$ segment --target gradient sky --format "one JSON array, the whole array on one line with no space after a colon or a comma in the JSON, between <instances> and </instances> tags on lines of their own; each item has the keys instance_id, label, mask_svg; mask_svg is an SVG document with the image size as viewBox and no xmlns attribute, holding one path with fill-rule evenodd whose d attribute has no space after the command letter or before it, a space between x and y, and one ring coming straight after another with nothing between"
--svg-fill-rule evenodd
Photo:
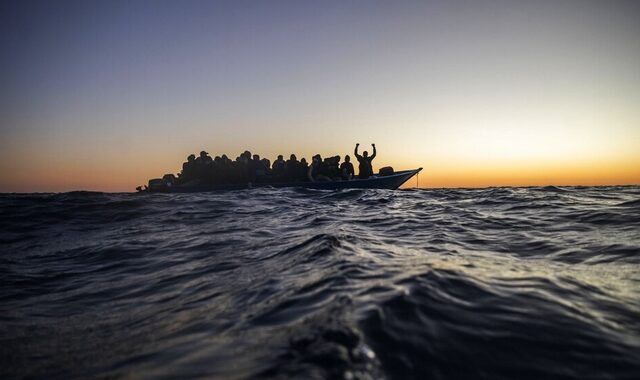
<instances>
[{"instance_id":1,"label":"gradient sky","mask_svg":"<svg viewBox=\"0 0 640 380\"><path fill-rule=\"evenodd\" d=\"M205 149L214 155L224 153L234 157L245 148L272 159L278 154L351 154L355 143L378 145L377 167L392 165L396 170L424 166L419 185L430 187L464 187L509 185L640 184L640 1L432 1L430 2L322 1L41 1L0 1L0 191L32 192L77 190L130 191L150 178L177 171L187 155Z\"/></svg>"}]
</instances>

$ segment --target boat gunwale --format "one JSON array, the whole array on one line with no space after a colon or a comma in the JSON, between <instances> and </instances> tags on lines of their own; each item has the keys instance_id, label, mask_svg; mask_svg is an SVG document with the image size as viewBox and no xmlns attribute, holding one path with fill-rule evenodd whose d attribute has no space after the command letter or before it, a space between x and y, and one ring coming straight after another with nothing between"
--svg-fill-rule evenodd
<instances>
[{"instance_id":1,"label":"boat gunwale","mask_svg":"<svg viewBox=\"0 0 640 380\"><path fill-rule=\"evenodd\" d=\"M421 167L416 169L402 170L386 176L375 175L369 178L364 179L356 178L348 180L327 181L305 182L288 182L276 183L270 182L215 186L180 186L168 187L164 189L146 189L138 191L138 193L186 193L209 192L232 190L241 190L270 187L275 188L303 188L323 190L335 190L355 188L366 189L386 189L393 190L398 188L414 176L424 169ZM377 187L373 186L369 187L357 185L386 183L390 183L389 187ZM396 186L394 180L398 181L402 179ZM341 186L334 187L332 186L340 183Z\"/></svg>"}]
</instances>

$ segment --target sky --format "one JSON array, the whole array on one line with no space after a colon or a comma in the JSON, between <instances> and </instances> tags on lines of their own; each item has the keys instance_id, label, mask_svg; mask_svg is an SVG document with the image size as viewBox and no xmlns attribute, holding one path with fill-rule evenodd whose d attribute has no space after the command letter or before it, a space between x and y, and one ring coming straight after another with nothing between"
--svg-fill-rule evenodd
<instances>
[{"instance_id":1,"label":"sky","mask_svg":"<svg viewBox=\"0 0 640 380\"><path fill-rule=\"evenodd\" d=\"M0 0L0 192L52 192L76 190L131 191L151 178L178 172L187 155L204 150L233 157L246 149L270 158L295 153L300 157L352 154L356 142L366 149L374 142L379 150L373 167L392 166L397 170L421 167L420 187L453 187L640 184L640 1L484 1L480 0L410 1L12 1Z\"/></svg>"}]
</instances>

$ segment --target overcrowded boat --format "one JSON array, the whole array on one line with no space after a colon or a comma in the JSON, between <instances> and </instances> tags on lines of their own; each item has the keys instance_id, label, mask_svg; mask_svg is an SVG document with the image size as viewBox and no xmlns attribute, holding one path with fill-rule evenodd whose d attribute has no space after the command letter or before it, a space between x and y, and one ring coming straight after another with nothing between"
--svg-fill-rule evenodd
<instances>
[{"instance_id":1,"label":"overcrowded boat","mask_svg":"<svg viewBox=\"0 0 640 380\"><path fill-rule=\"evenodd\" d=\"M189 156L178 174L166 174L161 178L150 179L148 185L136 187L138 192L153 193L179 193L242 189L260 187L296 187L327 190L352 188L369 189L396 189L420 172L422 168L400 171L396 171L391 167L381 167L377 173L373 173L371 161L376 157L376 146L372 144L373 152L370 156L366 150L362 155L358 153L359 144L355 145L354 154L358 162L359 173L356 175L350 156L346 156L341 164L339 156L323 158L318 154L314 155L309 165L304 157L298 161L296 155L292 153L287 161L280 154L273 164L267 159L246 151L237 156L235 160L230 160L225 154L212 158L205 150L196 158L193 154Z\"/></svg>"}]
</instances>

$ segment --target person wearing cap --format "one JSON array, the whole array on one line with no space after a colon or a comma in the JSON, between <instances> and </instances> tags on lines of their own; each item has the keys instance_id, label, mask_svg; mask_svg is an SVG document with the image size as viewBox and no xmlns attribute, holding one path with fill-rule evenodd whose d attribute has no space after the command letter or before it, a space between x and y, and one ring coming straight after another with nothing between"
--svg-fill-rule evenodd
<instances>
[{"instance_id":1,"label":"person wearing cap","mask_svg":"<svg viewBox=\"0 0 640 380\"><path fill-rule=\"evenodd\" d=\"M203 180L208 176L208 170L211 166L214 160L209 156L207 152L203 150L200 152L200 156L195 159L195 178Z\"/></svg>"},{"instance_id":2,"label":"person wearing cap","mask_svg":"<svg viewBox=\"0 0 640 380\"><path fill-rule=\"evenodd\" d=\"M200 152L200 156L195 160L196 164L203 164L205 165L210 163L213 161L212 159L207 152L203 150L203 151Z\"/></svg>"}]
</instances>

